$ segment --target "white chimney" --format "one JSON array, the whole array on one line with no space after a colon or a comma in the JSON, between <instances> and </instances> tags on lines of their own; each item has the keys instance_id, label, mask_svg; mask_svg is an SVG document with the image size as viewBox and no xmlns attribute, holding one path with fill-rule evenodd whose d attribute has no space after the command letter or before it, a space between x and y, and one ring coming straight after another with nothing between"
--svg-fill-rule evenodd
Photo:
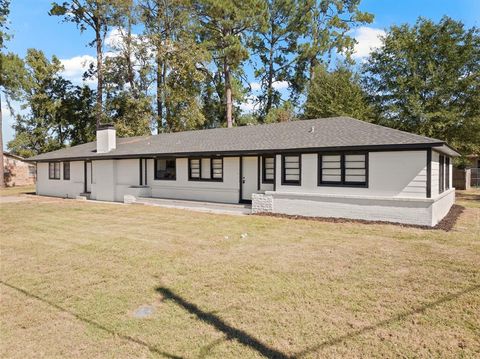
<instances>
[{"instance_id":1,"label":"white chimney","mask_svg":"<svg viewBox=\"0 0 480 359\"><path fill-rule=\"evenodd\" d=\"M116 148L116 131L113 124L100 124L98 128L96 133L97 143L97 153L107 153Z\"/></svg>"}]
</instances>

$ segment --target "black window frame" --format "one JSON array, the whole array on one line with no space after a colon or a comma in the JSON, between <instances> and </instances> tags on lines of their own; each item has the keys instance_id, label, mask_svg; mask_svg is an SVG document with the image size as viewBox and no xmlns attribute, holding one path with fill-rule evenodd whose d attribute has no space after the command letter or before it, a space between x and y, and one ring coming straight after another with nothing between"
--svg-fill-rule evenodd
<instances>
[{"instance_id":1,"label":"black window frame","mask_svg":"<svg viewBox=\"0 0 480 359\"><path fill-rule=\"evenodd\" d=\"M451 157L447 156L445 158L445 190L449 190L450 188L450 158Z\"/></svg>"},{"instance_id":2,"label":"black window frame","mask_svg":"<svg viewBox=\"0 0 480 359\"><path fill-rule=\"evenodd\" d=\"M70 180L70 169L71 171L70 165L70 161L64 161L62 165L63 167L63 179L66 180ZM66 170L67 168L68 170L68 171Z\"/></svg>"},{"instance_id":3,"label":"black window frame","mask_svg":"<svg viewBox=\"0 0 480 359\"><path fill-rule=\"evenodd\" d=\"M301 186L302 176L302 156L301 154L297 154L291 153L293 154L282 154L281 161L281 183L282 185ZM299 179L297 180L286 180L286 176L285 165L286 164L285 159L287 157L298 157L298 161L299 165L298 167L299 173Z\"/></svg>"},{"instance_id":4,"label":"black window frame","mask_svg":"<svg viewBox=\"0 0 480 359\"><path fill-rule=\"evenodd\" d=\"M439 155L439 171L438 175L439 179L439 194L443 193L445 190L445 156L443 155Z\"/></svg>"},{"instance_id":5,"label":"black window frame","mask_svg":"<svg viewBox=\"0 0 480 359\"><path fill-rule=\"evenodd\" d=\"M342 152L321 152L317 154L317 185L320 187L347 187L364 188L368 188L369 182L369 151L344 151ZM322 181L322 167L323 163L322 158L324 156L331 156L336 155L340 156L340 181ZM346 168L345 164L346 162L344 157L348 155L365 155L365 164L363 168ZM361 169L365 170L365 182L354 182L345 180L346 176L346 169Z\"/></svg>"},{"instance_id":6,"label":"black window frame","mask_svg":"<svg viewBox=\"0 0 480 359\"><path fill-rule=\"evenodd\" d=\"M158 158L154 158L154 180L161 181L176 181L176 176L177 172L176 168L177 168L176 158L172 157L156 157ZM157 176L157 170L158 166L157 162L158 160L173 161L175 165L175 176L172 178L161 178Z\"/></svg>"},{"instance_id":7,"label":"black window frame","mask_svg":"<svg viewBox=\"0 0 480 359\"><path fill-rule=\"evenodd\" d=\"M210 157L188 157L188 181L205 182L223 182L224 174L224 156L214 156ZM204 159L209 159L210 169L209 174L210 172L210 178L206 178L202 177L202 163ZM221 160L221 178L214 178L213 160ZM199 161L199 177L192 177L192 170L191 163L194 159Z\"/></svg>"},{"instance_id":8,"label":"black window frame","mask_svg":"<svg viewBox=\"0 0 480 359\"><path fill-rule=\"evenodd\" d=\"M49 179L52 180L60 180L61 175L60 162L48 162L48 171ZM53 164L53 178L51 175L50 168ZM56 176L57 172L55 167L57 166L58 164L58 177Z\"/></svg>"},{"instance_id":9,"label":"black window frame","mask_svg":"<svg viewBox=\"0 0 480 359\"><path fill-rule=\"evenodd\" d=\"M224 162L223 157L210 157L210 179L208 180L219 182L223 182L224 172ZM219 178L214 178L214 170L213 161L215 160L220 160L221 162L221 177Z\"/></svg>"},{"instance_id":10,"label":"black window frame","mask_svg":"<svg viewBox=\"0 0 480 359\"><path fill-rule=\"evenodd\" d=\"M275 166L275 157L274 155L268 156L262 156L262 183L265 184L273 184L275 180L275 171L276 173ZM267 179L266 176L266 159L272 159L273 161L273 178L271 179Z\"/></svg>"}]
</instances>

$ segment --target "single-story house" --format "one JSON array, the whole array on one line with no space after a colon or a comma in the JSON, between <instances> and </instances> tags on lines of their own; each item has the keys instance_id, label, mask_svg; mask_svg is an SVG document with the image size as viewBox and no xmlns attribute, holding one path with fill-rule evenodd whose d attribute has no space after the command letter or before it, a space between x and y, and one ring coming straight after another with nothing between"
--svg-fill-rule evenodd
<instances>
[{"instance_id":1,"label":"single-story house","mask_svg":"<svg viewBox=\"0 0 480 359\"><path fill-rule=\"evenodd\" d=\"M447 214L455 199L455 192L452 186L452 157L460 155L443 141L397 130L345 117L329 118L230 128L222 128L162 134L118 139L113 125L103 125L98 129L96 141L39 155L29 159L37 163L37 194L74 198L82 195L100 201L130 201L143 197L195 200L229 203L252 202L252 212L270 212L296 215L375 220L434 226Z\"/></svg>"},{"instance_id":2,"label":"single-story house","mask_svg":"<svg viewBox=\"0 0 480 359\"><path fill-rule=\"evenodd\" d=\"M3 152L3 164L4 178L5 186L9 187L18 186L23 186L32 185L35 183L36 173L36 169L35 164L26 162L26 161L23 157L4 151Z\"/></svg>"}]
</instances>

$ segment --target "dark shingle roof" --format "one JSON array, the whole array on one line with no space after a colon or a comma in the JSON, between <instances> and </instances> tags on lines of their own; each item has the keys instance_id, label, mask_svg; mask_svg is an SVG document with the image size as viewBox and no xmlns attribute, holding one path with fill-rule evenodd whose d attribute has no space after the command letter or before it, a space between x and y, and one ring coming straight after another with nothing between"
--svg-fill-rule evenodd
<instances>
[{"instance_id":1,"label":"dark shingle roof","mask_svg":"<svg viewBox=\"0 0 480 359\"><path fill-rule=\"evenodd\" d=\"M34 161L69 159L122 158L155 155L171 155L218 154L257 153L273 151L326 149L341 148L369 148L385 146L412 147L428 147L445 145L443 141L397 130L346 117L330 118L298 121L261 125L191 131L127 138L117 138L117 148L107 153L96 154L96 141L39 155L28 159Z\"/></svg>"}]
</instances>

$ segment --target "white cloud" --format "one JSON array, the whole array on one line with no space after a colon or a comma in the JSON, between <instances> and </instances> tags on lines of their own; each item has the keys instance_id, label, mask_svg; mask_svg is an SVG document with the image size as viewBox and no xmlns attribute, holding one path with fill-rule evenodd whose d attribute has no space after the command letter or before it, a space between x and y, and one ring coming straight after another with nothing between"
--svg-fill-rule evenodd
<instances>
[{"instance_id":1,"label":"white cloud","mask_svg":"<svg viewBox=\"0 0 480 359\"><path fill-rule=\"evenodd\" d=\"M273 83L273 88L278 90L287 89L289 85L287 81L277 81ZM250 85L252 91L257 91L261 89L261 84L258 82L251 82Z\"/></svg>"},{"instance_id":2,"label":"white cloud","mask_svg":"<svg viewBox=\"0 0 480 359\"><path fill-rule=\"evenodd\" d=\"M381 29L362 26L354 31L354 36L357 42L354 48L354 52L353 57L359 59L365 58L369 55L371 51L381 46L382 44L380 37L386 35L385 31Z\"/></svg>"},{"instance_id":3,"label":"white cloud","mask_svg":"<svg viewBox=\"0 0 480 359\"><path fill-rule=\"evenodd\" d=\"M61 74L67 79L78 85L84 83L90 84L95 83L95 79L88 79L87 81L83 81L83 74L89 67L91 62L95 63L96 59L92 56L88 55L81 55L66 59L60 59L60 60L64 67L64 69Z\"/></svg>"},{"instance_id":4,"label":"white cloud","mask_svg":"<svg viewBox=\"0 0 480 359\"><path fill-rule=\"evenodd\" d=\"M122 30L120 28L116 28L114 29L113 29L106 35L105 40L105 45L106 45L111 48L120 48L123 44Z\"/></svg>"},{"instance_id":5,"label":"white cloud","mask_svg":"<svg viewBox=\"0 0 480 359\"><path fill-rule=\"evenodd\" d=\"M245 113L251 113L256 110L256 97L252 95L245 97L245 102L242 102L240 105L240 109Z\"/></svg>"},{"instance_id":6,"label":"white cloud","mask_svg":"<svg viewBox=\"0 0 480 359\"><path fill-rule=\"evenodd\" d=\"M261 84L258 82L252 82L251 84L250 82L250 86L252 90L252 91L256 91L261 89Z\"/></svg>"},{"instance_id":7,"label":"white cloud","mask_svg":"<svg viewBox=\"0 0 480 359\"><path fill-rule=\"evenodd\" d=\"M278 89L276 90L287 89L289 85L287 81L278 81L273 83L273 88Z\"/></svg>"}]
</instances>

